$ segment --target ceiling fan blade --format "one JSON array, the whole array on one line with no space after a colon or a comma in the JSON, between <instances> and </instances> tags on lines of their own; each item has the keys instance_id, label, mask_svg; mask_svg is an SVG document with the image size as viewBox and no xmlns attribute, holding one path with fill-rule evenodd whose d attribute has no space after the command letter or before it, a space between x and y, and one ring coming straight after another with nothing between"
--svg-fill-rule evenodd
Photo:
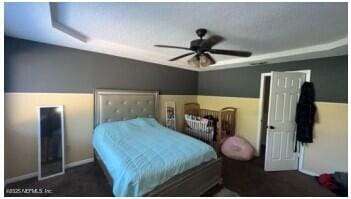
<instances>
[{"instance_id":1,"label":"ceiling fan blade","mask_svg":"<svg viewBox=\"0 0 351 199\"><path fill-rule=\"evenodd\" d=\"M189 52L191 53L187 53L171 59L168 61L174 61L187 56L194 54L194 52Z\"/></svg>"},{"instance_id":2,"label":"ceiling fan blade","mask_svg":"<svg viewBox=\"0 0 351 199\"><path fill-rule=\"evenodd\" d=\"M216 62L214 58L209 54L208 53L204 53L205 56L212 62L211 65L215 64Z\"/></svg>"},{"instance_id":3,"label":"ceiling fan blade","mask_svg":"<svg viewBox=\"0 0 351 199\"><path fill-rule=\"evenodd\" d=\"M201 44L201 48L205 50L209 50L210 49L215 45L219 43L224 40L224 38L218 35L214 35L210 36L208 39L204 39L202 43Z\"/></svg>"},{"instance_id":4,"label":"ceiling fan blade","mask_svg":"<svg viewBox=\"0 0 351 199\"><path fill-rule=\"evenodd\" d=\"M249 57L253 54L251 52L245 51L228 50L212 49L210 49L209 52L213 54L232 55L231 56L248 57Z\"/></svg>"},{"instance_id":5,"label":"ceiling fan blade","mask_svg":"<svg viewBox=\"0 0 351 199\"><path fill-rule=\"evenodd\" d=\"M156 47L169 48L181 49L188 50L192 50L190 48L182 47L173 46L165 45L153 45Z\"/></svg>"}]
</instances>

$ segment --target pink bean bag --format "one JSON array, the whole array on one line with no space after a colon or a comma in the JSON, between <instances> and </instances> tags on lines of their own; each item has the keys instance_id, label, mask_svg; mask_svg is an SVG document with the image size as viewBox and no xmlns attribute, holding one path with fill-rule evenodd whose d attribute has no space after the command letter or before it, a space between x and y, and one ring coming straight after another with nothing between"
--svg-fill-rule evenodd
<instances>
[{"instance_id":1,"label":"pink bean bag","mask_svg":"<svg viewBox=\"0 0 351 199\"><path fill-rule=\"evenodd\" d=\"M254 155L254 149L249 142L245 139L241 137L235 136L231 137L230 137L225 140L221 147L221 150L224 155L230 158L238 160L250 160Z\"/></svg>"}]
</instances>

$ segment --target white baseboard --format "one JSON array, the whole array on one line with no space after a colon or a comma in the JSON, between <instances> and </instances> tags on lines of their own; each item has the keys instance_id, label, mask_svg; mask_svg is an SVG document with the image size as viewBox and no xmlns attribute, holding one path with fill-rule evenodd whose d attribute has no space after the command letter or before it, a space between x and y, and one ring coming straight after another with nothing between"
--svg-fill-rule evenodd
<instances>
[{"instance_id":1,"label":"white baseboard","mask_svg":"<svg viewBox=\"0 0 351 199\"><path fill-rule=\"evenodd\" d=\"M34 172L27 174L11 178L5 180L5 186L10 183L12 183L28 179L33 178L37 176L38 176L38 172ZM69 163L65 165L65 167L66 169L82 165L89 163L94 161L94 158L89 158L87 159L78 161Z\"/></svg>"},{"instance_id":2,"label":"white baseboard","mask_svg":"<svg viewBox=\"0 0 351 199\"><path fill-rule=\"evenodd\" d=\"M84 160L68 163L70 164L66 164L65 166L66 170L68 168L70 168L86 164L94 161L94 158L89 158Z\"/></svg>"},{"instance_id":3,"label":"white baseboard","mask_svg":"<svg viewBox=\"0 0 351 199\"><path fill-rule=\"evenodd\" d=\"M299 169L300 172L306 174L307 175L314 176L318 176L320 175L314 172L310 171L308 171L303 169Z\"/></svg>"},{"instance_id":4,"label":"white baseboard","mask_svg":"<svg viewBox=\"0 0 351 199\"><path fill-rule=\"evenodd\" d=\"M5 186L10 183L12 183L28 179L36 177L38 174L38 172L35 172L31 173L15 177L8 179L5 180Z\"/></svg>"}]
</instances>

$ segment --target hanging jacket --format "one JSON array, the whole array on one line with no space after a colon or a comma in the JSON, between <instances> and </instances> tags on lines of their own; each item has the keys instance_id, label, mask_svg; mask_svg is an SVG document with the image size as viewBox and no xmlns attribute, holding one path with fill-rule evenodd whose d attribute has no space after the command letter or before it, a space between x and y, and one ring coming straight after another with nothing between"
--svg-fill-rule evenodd
<instances>
[{"instance_id":1,"label":"hanging jacket","mask_svg":"<svg viewBox=\"0 0 351 199\"><path fill-rule=\"evenodd\" d=\"M297 105L296 112L295 121L297 125L296 134L296 142L299 141L302 143L312 143L313 141L313 134L312 136L315 115L316 111L316 107L314 103L315 99L315 94L313 84L310 82L306 82L302 85L299 100ZM297 150L297 144L296 144L295 145L295 153Z\"/></svg>"}]
</instances>

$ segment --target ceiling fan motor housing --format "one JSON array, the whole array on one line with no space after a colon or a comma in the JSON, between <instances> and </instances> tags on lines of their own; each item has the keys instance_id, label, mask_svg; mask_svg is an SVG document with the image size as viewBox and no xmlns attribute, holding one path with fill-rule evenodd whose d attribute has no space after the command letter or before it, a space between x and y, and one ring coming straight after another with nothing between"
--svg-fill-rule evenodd
<instances>
[{"instance_id":1,"label":"ceiling fan motor housing","mask_svg":"<svg viewBox=\"0 0 351 199\"><path fill-rule=\"evenodd\" d=\"M200 54L204 52L209 50L209 48L204 48L204 46L202 45L204 41L203 38L206 34L207 33L207 29L201 28L196 30L196 34L201 38L199 39L198 39L191 41L190 48L190 49L194 51L198 54Z\"/></svg>"},{"instance_id":2,"label":"ceiling fan motor housing","mask_svg":"<svg viewBox=\"0 0 351 199\"><path fill-rule=\"evenodd\" d=\"M198 39L191 41L190 48L190 49L198 53L203 53L201 52L200 52L202 41L203 43L203 39Z\"/></svg>"}]
</instances>

